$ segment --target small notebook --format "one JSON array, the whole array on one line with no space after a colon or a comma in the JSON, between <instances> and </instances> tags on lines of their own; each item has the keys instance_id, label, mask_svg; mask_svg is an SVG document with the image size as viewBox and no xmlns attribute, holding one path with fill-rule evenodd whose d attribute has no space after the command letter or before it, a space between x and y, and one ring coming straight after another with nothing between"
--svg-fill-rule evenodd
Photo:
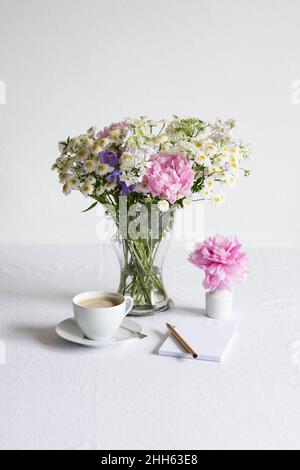
<instances>
[{"instance_id":1,"label":"small notebook","mask_svg":"<svg viewBox=\"0 0 300 470\"><path fill-rule=\"evenodd\" d=\"M195 351L198 355L198 360L216 362L222 362L236 333L234 326L220 326L199 324L193 326L176 324L176 330ZM176 357L189 359L193 359L192 355L188 354L184 350L172 335L168 334L164 342L158 352L159 355Z\"/></svg>"}]
</instances>

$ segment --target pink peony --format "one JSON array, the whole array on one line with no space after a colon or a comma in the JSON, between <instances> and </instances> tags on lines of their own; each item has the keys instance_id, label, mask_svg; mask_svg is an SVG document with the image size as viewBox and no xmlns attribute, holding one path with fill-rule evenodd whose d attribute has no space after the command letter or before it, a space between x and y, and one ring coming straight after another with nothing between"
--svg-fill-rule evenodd
<instances>
[{"instance_id":1,"label":"pink peony","mask_svg":"<svg viewBox=\"0 0 300 470\"><path fill-rule=\"evenodd\" d=\"M194 252L189 257L189 261L197 267L204 270L205 274L205 278L203 284L204 288L213 291L218 289L223 290L227 289L230 290L236 285L245 281L249 271L248 258L247 254L241 251L241 245L236 237L215 236L207 239L202 243L196 244Z\"/></svg>"},{"instance_id":2,"label":"pink peony","mask_svg":"<svg viewBox=\"0 0 300 470\"><path fill-rule=\"evenodd\" d=\"M191 168L191 165L187 157L183 155L164 155L158 154L151 157L152 165L148 170L143 180L143 187L155 197L159 197L168 200L170 204L174 204L177 200L191 195L191 189L194 179L194 172Z\"/></svg>"}]
</instances>

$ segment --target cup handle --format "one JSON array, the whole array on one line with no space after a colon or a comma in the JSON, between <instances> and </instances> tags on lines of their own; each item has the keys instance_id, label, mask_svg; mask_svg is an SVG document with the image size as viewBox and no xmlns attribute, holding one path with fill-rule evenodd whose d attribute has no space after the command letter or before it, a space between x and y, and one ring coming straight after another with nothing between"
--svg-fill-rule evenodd
<instances>
[{"instance_id":1,"label":"cup handle","mask_svg":"<svg viewBox=\"0 0 300 470\"><path fill-rule=\"evenodd\" d=\"M125 310L125 312L124 317L128 315L132 309L134 303L132 298L129 296L124 296L126 305Z\"/></svg>"}]
</instances>

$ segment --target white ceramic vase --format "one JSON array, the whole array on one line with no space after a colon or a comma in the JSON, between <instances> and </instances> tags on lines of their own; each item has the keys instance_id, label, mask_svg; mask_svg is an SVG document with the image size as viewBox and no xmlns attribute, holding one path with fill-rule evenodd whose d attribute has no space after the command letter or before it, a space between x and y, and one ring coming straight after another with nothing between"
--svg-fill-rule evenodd
<instances>
[{"instance_id":1,"label":"white ceramic vase","mask_svg":"<svg viewBox=\"0 0 300 470\"><path fill-rule=\"evenodd\" d=\"M211 292L206 292L206 315L210 318L218 320L231 318L233 311L233 298L234 296L232 291L226 290L220 290L216 290Z\"/></svg>"}]
</instances>

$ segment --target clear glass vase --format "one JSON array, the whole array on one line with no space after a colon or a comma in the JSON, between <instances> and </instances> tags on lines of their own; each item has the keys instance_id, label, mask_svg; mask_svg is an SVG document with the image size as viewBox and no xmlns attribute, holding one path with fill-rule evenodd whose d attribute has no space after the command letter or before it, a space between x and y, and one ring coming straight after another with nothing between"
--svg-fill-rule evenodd
<instances>
[{"instance_id":1,"label":"clear glass vase","mask_svg":"<svg viewBox=\"0 0 300 470\"><path fill-rule=\"evenodd\" d=\"M170 211L163 213L158 210L154 211L148 212L141 223L141 229L138 234L131 230L126 231L125 237L119 226L112 238L112 243L119 260L120 266L120 280L118 292L124 295L130 295L133 299L134 305L131 315L149 315L158 313L168 309L169 303L169 298L164 285L163 280L162 271L165 258L171 239L174 223L174 211Z\"/></svg>"}]
</instances>

